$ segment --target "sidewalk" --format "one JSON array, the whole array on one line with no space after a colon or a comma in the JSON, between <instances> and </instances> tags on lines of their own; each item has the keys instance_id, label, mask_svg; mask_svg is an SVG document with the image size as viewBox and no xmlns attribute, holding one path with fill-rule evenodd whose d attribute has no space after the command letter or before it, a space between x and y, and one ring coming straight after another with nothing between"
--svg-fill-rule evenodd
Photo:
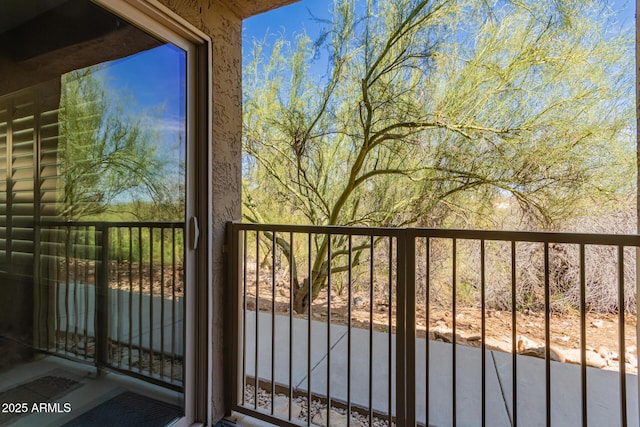
<instances>
[{"instance_id":1,"label":"sidewalk","mask_svg":"<svg viewBox=\"0 0 640 427\"><path fill-rule=\"evenodd\" d=\"M135 290L132 294L127 290L120 290L109 288L109 339L127 344L130 340L135 346L142 342L143 347L148 348L152 337L154 351L170 354L175 351L175 355L182 357L184 350L183 334L184 326L184 305L183 298L179 297L174 301L168 298L162 298L158 295L151 296L145 292L141 294ZM72 284L68 286L63 283L56 285L57 299L56 307L59 318L57 329L65 333L68 321L70 333L77 328L80 334L86 333L89 337L95 337L95 286L82 284ZM175 343L170 339L175 333ZM131 327L131 337L129 337L129 327ZM164 341L164 349L160 348Z\"/></svg>"},{"instance_id":2,"label":"sidewalk","mask_svg":"<svg viewBox=\"0 0 640 427\"><path fill-rule=\"evenodd\" d=\"M331 325L329 338L326 323L293 318L292 382L294 390L303 392L308 390L309 379L313 393L326 396L329 370L331 399L347 402L347 378L351 378L351 401L354 406L369 407L369 330L351 328L351 371L349 376L348 367L349 334L346 326ZM429 341L429 424L435 426L452 426L452 344ZM481 426L481 349L457 346L457 426ZM517 360L518 390L517 422L519 426L545 426L545 360L520 355ZM510 426L513 409L511 385L512 359L510 354L487 350L486 365L486 396L487 426ZM288 388L289 384L289 317L259 313L258 377L271 382L272 320L275 325L275 382ZM553 426L581 425L581 409L580 366L551 362L551 413ZM620 425L619 373L589 367L587 373L589 425ZM372 406L376 412L389 413L389 379L391 375L392 407L395 407L395 335L391 336L391 373L389 373L389 335L381 332L373 332ZM418 422L424 423L426 402L426 340L416 339L416 409ZM255 377L256 312L247 311L246 332L246 376ZM638 425L637 376L627 374L627 408L629 425ZM311 357L308 363L308 331L310 327L311 333ZM311 378L307 376L309 362L311 369Z\"/></svg>"}]
</instances>

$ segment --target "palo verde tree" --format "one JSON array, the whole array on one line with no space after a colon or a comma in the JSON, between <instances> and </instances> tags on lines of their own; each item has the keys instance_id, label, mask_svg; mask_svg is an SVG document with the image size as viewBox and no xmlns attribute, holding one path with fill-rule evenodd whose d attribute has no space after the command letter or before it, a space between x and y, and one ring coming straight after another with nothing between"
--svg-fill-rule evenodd
<instances>
[{"instance_id":1,"label":"palo verde tree","mask_svg":"<svg viewBox=\"0 0 640 427\"><path fill-rule=\"evenodd\" d=\"M607 30L606 5L590 1L538 1L392 0L364 1L336 0L326 33L315 43L302 33L292 46L283 37L267 48L266 41L256 43L244 73L244 217L250 221L373 226L446 225L452 214L485 209L508 195L543 226L570 214L593 195L612 195L623 189L620 183L632 173L632 136L629 130L633 120L632 89L632 36ZM294 282L294 309L299 312L326 286L327 273L342 270L346 241L316 235L310 278L298 279L295 256L285 240L276 240L290 264ZM320 78L315 76L313 65L321 53L328 52L328 72ZM355 247L352 261L357 264L361 248ZM326 260L331 245L332 260Z\"/></svg>"},{"instance_id":2,"label":"palo verde tree","mask_svg":"<svg viewBox=\"0 0 640 427\"><path fill-rule=\"evenodd\" d=\"M99 214L111 208L114 202L128 194L147 194L150 199L156 194L164 171L164 162L156 152L154 135L144 118L136 117L129 111L125 111L126 98L117 99L108 93L103 82L96 74L96 67L89 67L66 74L62 77L59 119L59 135L58 159L60 180L59 197L59 215L69 220Z\"/></svg>"}]
</instances>

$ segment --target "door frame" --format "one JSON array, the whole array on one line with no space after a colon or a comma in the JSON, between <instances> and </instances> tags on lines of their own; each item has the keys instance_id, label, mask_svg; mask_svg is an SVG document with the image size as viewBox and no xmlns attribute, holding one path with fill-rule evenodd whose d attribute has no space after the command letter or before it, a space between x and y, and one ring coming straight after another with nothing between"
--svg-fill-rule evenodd
<instances>
[{"instance_id":1,"label":"door frame","mask_svg":"<svg viewBox=\"0 0 640 427\"><path fill-rule=\"evenodd\" d=\"M187 54L187 131L185 217L185 285L185 338L184 415L174 426L208 425L212 414L212 386L209 380L212 376L211 342L212 326L210 307L212 298L212 245L209 225L213 206L211 185L212 131L212 71L211 67L212 43L211 38L156 0L91 0L103 8L121 17L137 27L184 50Z\"/></svg>"}]
</instances>

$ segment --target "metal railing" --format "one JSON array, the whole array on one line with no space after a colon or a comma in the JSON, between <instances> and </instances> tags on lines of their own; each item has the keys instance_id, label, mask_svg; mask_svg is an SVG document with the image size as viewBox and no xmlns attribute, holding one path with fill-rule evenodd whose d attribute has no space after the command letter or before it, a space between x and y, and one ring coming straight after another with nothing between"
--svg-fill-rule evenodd
<instances>
[{"instance_id":1,"label":"metal railing","mask_svg":"<svg viewBox=\"0 0 640 427\"><path fill-rule=\"evenodd\" d=\"M637 359L625 363L629 343L637 344L635 261L640 236L560 233L298 226L228 223L232 293L232 374L230 385L233 410L279 425L331 425L332 416L342 418L346 425L512 425L564 425L566 418L579 425L633 425L638 419L637 385L630 386L630 370L637 382ZM608 316L617 334L618 363L607 372L588 366L590 320L595 314L596 286L605 287L613 297ZM569 335L556 336L562 328L575 330L579 352L577 367L558 362L553 344ZM526 316L541 320L538 359L526 356L535 352L519 348L532 327ZM504 328L501 337L508 345L497 346L494 339L498 331L488 323L499 315ZM594 258L607 265L612 277L602 278L593 270ZM477 329L479 336L465 338L463 326ZM313 298L304 297L311 282ZM577 403L566 396L579 396ZM601 389L593 390L596 379ZM464 316L474 319L464 323Z\"/></svg>"},{"instance_id":2,"label":"metal railing","mask_svg":"<svg viewBox=\"0 0 640 427\"><path fill-rule=\"evenodd\" d=\"M176 389L183 387L184 323L184 279L183 274L184 222L42 222L35 233L39 238L36 253L37 312L36 344L43 350L74 359L113 369Z\"/></svg>"}]
</instances>

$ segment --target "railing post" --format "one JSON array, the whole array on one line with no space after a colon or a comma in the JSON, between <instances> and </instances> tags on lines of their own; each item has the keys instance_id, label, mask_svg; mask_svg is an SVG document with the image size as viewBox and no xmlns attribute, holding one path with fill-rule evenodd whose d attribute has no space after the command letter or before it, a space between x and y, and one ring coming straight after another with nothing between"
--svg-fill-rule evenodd
<instances>
[{"instance_id":1,"label":"railing post","mask_svg":"<svg viewBox=\"0 0 640 427\"><path fill-rule=\"evenodd\" d=\"M405 348L406 370L406 391L405 397L407 402L406 419L406 425L410 427L416 426L416 295L415 276L416 262L415 258L416 250L416 236L412 229L405 229L405 254L406 258L405 265L405 299L406 303L405 314L406 318L405 329L406 344Z\"/></svg>"},{"instance_id":2,"label":"railing post","mask_svg":"<svg viewBox=\"0 0 640 427\"><path fill-rule=\"evenodd\" d=\"M108 364L108 339L109 297L108 279L109 259L109 230L107 224L101 223L95 227L96 261L95 306L96 313L95 322L95 364L99 368Z\"/></svg>"},{"instance_id":3,"label":"railing post","mask_svg":"<svg viewBox=\"0 0 640 427\"><path fill-rule=\"evenodd\" d=\"M415 396L416 385L415 352L415 236L410 229L400 229L398 234L397 249L397 329L396 338L397 342L396 359L396 425L401 426L414 427L416 423Z\"/></svg>"},{"instance_id":4,"label":"railing post","mask_svg":"<svg viewBox=\"0 0 640 427\"><path fill-rule=\"evenodd\" d=\"M406 288L405 284L406 266L406 232L403 230L398 230L396 252L396 304L397 308L396 313L396 403L396 425L400 427L404 427L406 419L407 399L406 386L407 374L405 357L406 353Z\"/></svg>"}]
</instances>

